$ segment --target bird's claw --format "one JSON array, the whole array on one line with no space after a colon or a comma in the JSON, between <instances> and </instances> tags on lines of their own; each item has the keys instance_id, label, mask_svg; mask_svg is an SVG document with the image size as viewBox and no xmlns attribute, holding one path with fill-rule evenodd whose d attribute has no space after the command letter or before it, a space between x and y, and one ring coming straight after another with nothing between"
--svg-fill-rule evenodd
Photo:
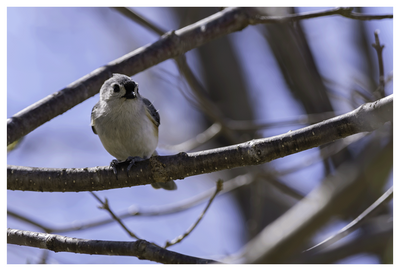
<instances>
[{"instance_id":1,"label":"bird's claw","mask_svg":"<svg viewBox=\"0 0 400 271\"><path fill-rule=\"evenodd\" d=\"M132 157L131 156L126 159L126 160L121 162L116 159L112 160L110 164L110 167L112 167L114 175L115 175L118 181L117 172L117 167L118 165L128 163L127 172L128 173L134 164L137 162L145 160L145 159L138 156Z\"/></svg>"},{"instance_id":2,"label":"bird's claw","mask_svg":"<svg viewBox=\"0 0 400 271\"><path fill-rule=\"evenodd\" d=\"M119 163L119 161L115 159L111 161L110 166L111 167L112 167L114 175L115 175L117 179L118 181L117 172L118 174L117 170L117 166Z\"/></svg>"},{"instance_id":3,"label":"bird's claw","mask_svg":"<svg viewBox=\"0 0 400 271\"><path fill-rule=\"evenodd\" d=\"M133 157L129 156L124 162L128 162L129 164L127 168L128 173L129 171L135 163L141 161L146 160L138 156Z\"/></svg>"}]
</instances>

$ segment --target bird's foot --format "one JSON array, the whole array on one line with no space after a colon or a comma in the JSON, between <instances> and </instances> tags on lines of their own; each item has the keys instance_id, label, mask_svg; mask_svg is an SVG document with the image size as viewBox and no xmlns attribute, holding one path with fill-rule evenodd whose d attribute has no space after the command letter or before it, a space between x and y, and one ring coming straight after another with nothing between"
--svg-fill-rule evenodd
<instances>
[{"instance_id":1,"label":"bird's foot","mask_svg":"<svg viewBox=\"0 0 400 271\"><path fill-rule=\"evenodd\" d=\"M141 162L139 161L147 160L138 156L133 157L129 156L123 163L129 163L128 167L127 168L128 173L129 171L136 162Z\"/></svg>"},{"instance_id":2,"label":"bird's foot","mask_svg":"<svg viewBox=\"0 0 400 271\"><path fill-rule=\"evenodd\" d=\"M110 167L112 167L114 175L115 175L118 180L117 173L118 173L117 166L124 165L124 164L128 164L127 171L128 173L129 171L135 163L141 161L145 160L145 159L138 156L133 157L129 156L125 161L119 161L116 159L112 160L110 164Z\"/></svg>"}]
</instances>

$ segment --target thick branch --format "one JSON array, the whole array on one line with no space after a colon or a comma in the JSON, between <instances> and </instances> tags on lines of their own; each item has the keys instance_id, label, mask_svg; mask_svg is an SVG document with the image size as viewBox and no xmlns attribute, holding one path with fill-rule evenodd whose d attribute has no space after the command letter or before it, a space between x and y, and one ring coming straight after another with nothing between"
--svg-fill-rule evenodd
<instances>
[{"instance_id":1,"label":"thick branch","mask_svg":"<svg viewBox=\"0 0 400 271\"><path fill-rule=\"evenodd\" d=\"M198 258L185 255L167 250L154 245L144 240L140 240L133 242L91 240L67 237L59 235L35 232L12 229L7 229L7 243L11 244L34 247L43 249L47 249L56 252L69 252L85 254L106 255L133 256L140 259L153 261L161 263L176 264L203 264L215 262L211 260Z\"/></svg>"},{"instance_id":2,"label":"thick branch","mask_svg":"<svg viewBox=\"0 0 400 271\"><path fill-rule=\"evenodd\" d=\"M270 23L279 23L283 19L265 16L261 16L255 12L258 10L251 8L227 8L202 20L171 33L165 35L159 40L152 44L144 46L117 59L83 77L72 83L65 88L48 96L32 105L19 112L7 120L7 145L26 135L41 125L55 117L63 113L97 93L104 81L108 79L113 73L120 73L132 76L144 70L168 59L177 57L212 40L236 31L239 31L251 24ZM342 8L327 11L310 13L303 15L290 16L284 20L295 20L312 18L331 15L340 15L351 18L362 19L377 19L392 18L394 15L381 15L383 16L352 14L350 9Z\"/></svg>"},{"instance_id":3,"label":"thick branch","mask_svg":"<svg viewBox=\"0 0 400 271\"><path fill-rule=\"evenodd\" d=\"M117 180L110 166L78 169L55 169L13 166L7 166L7 189L16 190L59 192L70 192L102 190L150 184L156 182L164 182L170 180L182 179L191 176L244 166L261 164L331 142L357 133L375 130L386 122L393 120L393 94L384 98L371 103L367 103L348 113L298 130L269 138L252 140L241 144L187 154L183 153L169 156L154 156L147 160L139 162L126 175L126 166L119 167Z\"/></svg>"}]
</instances>

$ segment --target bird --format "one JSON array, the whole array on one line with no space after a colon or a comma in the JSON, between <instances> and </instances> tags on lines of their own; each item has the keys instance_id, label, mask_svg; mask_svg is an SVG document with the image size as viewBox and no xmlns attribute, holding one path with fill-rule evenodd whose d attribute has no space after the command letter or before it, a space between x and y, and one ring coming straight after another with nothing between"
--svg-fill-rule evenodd
<instances>
[{"instance_id":1,"label":"bird","mask_svg":"<svg viewBox=\"0 0 400 271\"><path fill-rule=\"evenodd\" d=\"M91 112L91 127L94 133L98 135L102 144L108 153L116 158L110 164L117 176L116 166L121 163L129 162L128 171L137 162L147 159L154 155L158 155L156 149L158 142L158 128L160 124L160 116L158 112L150 101L139 94L139 84L126 75L114 73L113 76L104 82L100 90L100 99L94 106ZM177 190L176 183L172 180L165 182L159 182L150 184L157 189L162 188L166 190Z\"/></svg>"}]
</instances>

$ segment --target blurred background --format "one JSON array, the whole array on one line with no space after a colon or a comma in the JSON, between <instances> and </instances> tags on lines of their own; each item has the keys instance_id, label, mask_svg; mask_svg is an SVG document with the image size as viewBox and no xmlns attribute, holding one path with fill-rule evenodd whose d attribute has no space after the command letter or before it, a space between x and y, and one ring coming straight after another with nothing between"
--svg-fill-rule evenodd
<instances>
[{"instance_id":1,"label":"blurred background","mask_svg":"<svg viewBox=\"0 0 400 271\"><path fill-rule=\"evenodd\" d=\"M159 111L161 118L158 151L160 155L203 150L281 134L351 111L364 103L381 98L377 55L371 44L375 42L374 31L379 29L380 42L384 44L383 59L386 83L383 96L392 94L393 48L393 19L360 21L336 16L328 16L294 23L248 26L243 30L215 40L186 54L186 60L201 92L194 92L188 79L188 70L180 70L172 58L132 77L139 85L141 94L150 100ZM370 144L384 147L391 139L392 126L387 124L370 134L355 135L320 148L315 148L261 165L191 177L177 181L178 190L173 192L153 189L147 186L96 192L102 198L107 198L113 211L118 214L140 211L157 211L191 202L198 195L214 188L219 177L226 181L242 175L245 181L230 192L218 196L198 226L185 240L169 249L192 256L217 259L234 254L266 226L282 215L342 164L351 161ZM7 8L7 118L11 117L24 108L63 88L72 82L115 59L140 47L158 40L159 35L148 28L131 20L114 8ZM23 138L18 146L8 154L8 165L58 168L82 168L108 165L112 159L90 127L90 110L100 98L96 95L38 128ZM90 193L48 193L7 191L8 217L6 227L43 232L41 228L18 219L18 215L55 229L77 227L93 222L109 219L109 213L98 208L98 203ZM128 228L143 239L162 245L185 232L196 221L210 197L205 197L205 201L187 210L166 215L129 217L124 220ZM344 213L334 214L325 226L317 230L304 246L305 249L325 239L350 222L384 193L392 184L392 157L390 153L381 160L384 165L361 189L356 201ZM131 257L101 256L49 252L34 248L8 245L7 263L152 263ZM129 8L166 32L178 29L218 12L220 8L153 8ZM330 258L327 262L344 263L387 263L392 261L392 240L388 239L371 247L359 247L345 255ZM132 240L117 223L107 223L99 226L59 233L71 237L123 241ZM284 15L326 9L327 8L264 8L259 10L272 15ZM335 244L339 246L373 234L374 227L368 224ZM357 8L356 11L369 14L393 14L393 8ZM375 215L377 221L392 218L392 201ZM221 130L205 104L211 105L225 122ZM196 143L211 133L216 135L202 145ZM188 141L195 144L178 144Z\"/></svg>"}]
</instances>

